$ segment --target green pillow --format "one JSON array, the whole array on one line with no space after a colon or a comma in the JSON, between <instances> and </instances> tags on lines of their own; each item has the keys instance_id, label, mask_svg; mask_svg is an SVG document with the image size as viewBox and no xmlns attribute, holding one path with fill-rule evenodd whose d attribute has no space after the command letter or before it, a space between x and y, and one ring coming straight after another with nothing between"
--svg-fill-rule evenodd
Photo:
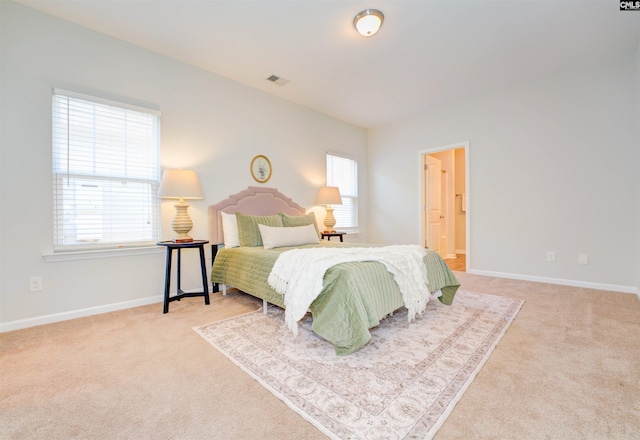
<instances>
[{"instance_id":1,"label":"green pillow","mask_svg":"<svg viewBox=\"0 0 640 440\"><path fill-rule=\"evenodd\" d=\"M283 227L290 227L305 226L311 224L313 224L320 238L320 232L317 225L315 214L314 212L305 215L293 216L287 214L281 211L280 216L282 217Z\"/></svg>"},{"instance_id":2,"label":"green pillow","mask_svg":"<svg viewBox=\"0 0 640 440\"><path fill-rule=\"evenodd\" d=\"M236 216L238 227L238 235L240 246L254 247L263 245L262 238L258 226L258 224L274 227L283 227L282 217L278 214L265 216L251 216L236 212Z\"/></svg>"}]
</instances>

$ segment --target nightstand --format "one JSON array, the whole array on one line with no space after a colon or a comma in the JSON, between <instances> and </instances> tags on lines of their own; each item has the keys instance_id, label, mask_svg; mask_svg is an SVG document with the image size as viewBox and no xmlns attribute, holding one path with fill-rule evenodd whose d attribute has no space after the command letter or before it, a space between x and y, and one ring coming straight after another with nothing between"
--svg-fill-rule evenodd
<instances>
[{"instance_id":1,"label":"nightstand","mask_svg":"<svg viewBox=\"0 0 640 440\"><path fill-rule=\"evenodd\" d=\"M343 243L343 236L347 233L345 232L341 232L335 231L337 232L321 232L321 236L324 240L325 236L329 242L331 239L331 237L339 237L341 243L342 241Z\"/></svg>"},{"instance_id":2,"label":"nightstand","mask_svg":"<svg viewBox=\"0 0 640 440\"><path fill-rule=\"evenodd\" d=\"M210 304L204 249L204 245L209 242L205 240L195 240L192 242L180 243L176 243L172 241L161 241L156 244L167 248L166 259L166 268L163 313L168 313L169 303L173 301L178 301L185 297L189 297L204 296L205 306ZM191 292L187 293L181 290L181 249L197 248L199 251L203 288L203 292ZM171 275L172 253L173 249L177 250L177 295L169 297Z\"/></svg>"}]
</instances>

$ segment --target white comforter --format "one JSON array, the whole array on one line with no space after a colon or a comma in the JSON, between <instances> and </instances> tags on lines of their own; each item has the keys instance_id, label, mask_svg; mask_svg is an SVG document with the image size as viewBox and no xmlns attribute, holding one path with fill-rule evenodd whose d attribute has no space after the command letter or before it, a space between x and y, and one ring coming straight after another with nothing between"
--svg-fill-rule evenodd
<instances>
[{"instance_id":1,"label":"white comforter","mask_svg":"<svg viewBox=\"0 0 640 440\"><path fill-rule=\"evenodd\" d=\"M330 267L344 262L365 261L377 261L383 263L394 278L400 289L404 303L409 312L408 316L409 322L418 314L423 312L430 298L426 268L423 260L427 250L417 245L396 245L380 247L331 248L296 249L284 252L279 256L267 280L273 289L284 295L285 311L285 320L289 329L296 335L298 331L297 323L306 313L310 305L322 291L324 274Z\"/></svg>"}]
</instances>

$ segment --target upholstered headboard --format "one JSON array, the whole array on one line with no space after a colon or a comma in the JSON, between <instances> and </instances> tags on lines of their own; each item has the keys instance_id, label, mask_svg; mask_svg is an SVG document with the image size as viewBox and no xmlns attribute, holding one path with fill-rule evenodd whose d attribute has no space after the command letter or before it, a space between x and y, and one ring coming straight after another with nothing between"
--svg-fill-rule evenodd
<instances>
[{"instance_id":1,"label":"upholstered headboard","mask_svg":"<svg viewBox=\"0 0 640 440\"><path fill-rule=\"evenodd\" d=\"M250 186L246 189L225 199L214 205L209 206L209 240L212 245L222 244L224 241L222 226L221 212L232 214L236 212L240 212L247 215L269 215L281 212L291 215L301 215L305 214L305 209L283 194L275 188L257 187Z\"/></svg>"}]
</instances>

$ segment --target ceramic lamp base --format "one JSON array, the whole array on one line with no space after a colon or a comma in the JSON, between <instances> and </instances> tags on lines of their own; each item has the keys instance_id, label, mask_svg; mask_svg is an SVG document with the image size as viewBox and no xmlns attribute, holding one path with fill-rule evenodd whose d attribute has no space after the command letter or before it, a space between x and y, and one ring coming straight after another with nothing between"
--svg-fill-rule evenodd
<instances>
[{"instance_id":1,"label":"ceramic lamp base","mask_svg":"<svg viewBox=\"0 0 640 440\"><path fill-rule=\"evenodd\" d=\"M334 227L336 223L336 220L333 213L334 209L327 206L326 211L326 215L324 221L325 229L324 233L335 233L336 231Z\"/></svg>"},{"instance_id":2,"label":"ceramic lamp base","mask_svg":"<svg viewBox=\"0 0 640 440\"><path fill-rule=\"evenodd\" d=\"M176 232L177 236L173 241L177 243L187 242L191 242L194 240L188 234L191 230L193 226L193 223L189 216L187 211L189 207L189 205L183 202L174 205L176 209L176 214L172 222L172 229Z\"/></svg>"}]
</instances>

